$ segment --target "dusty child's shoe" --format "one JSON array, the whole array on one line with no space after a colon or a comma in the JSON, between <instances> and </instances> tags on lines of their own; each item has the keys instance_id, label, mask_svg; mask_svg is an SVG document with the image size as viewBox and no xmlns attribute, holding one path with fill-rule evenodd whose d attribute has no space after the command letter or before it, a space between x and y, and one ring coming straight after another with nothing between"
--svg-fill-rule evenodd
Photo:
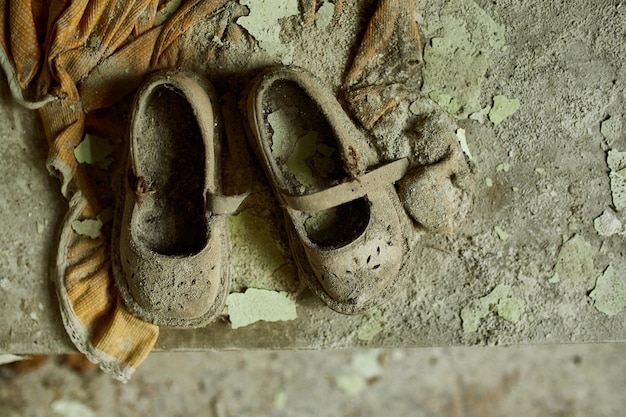
<instances>
[{"instance_id":1,"label":"dusty child's shoe","mask_svg":"<svg viewBox=\"0 0 626 417\"><path fill-rule=\"evenodd\" d=\"M224 208L221 204L220 149L221 124L214 89L208 82L193 74L176 70L169 70L152 74L140 88L135 99L131 123L128 153L122 175L122 187L117 203L112 250L113 271L124 302L130 311L141 319L158 325L181 327L199 327L207 324L221 313L230 284L229 269L230 245Z\"/></svg>"},{"instance_id":2,"label":"dusty child's shoe","mask_svg":"<svg viewBox=\"0 0 626 417\"><path fill-rule=\"evenodd\" d=\"M247 110L254 136L251 141L266 171L278 199L284 209L291 246L301 275L317 295L333 310L346 314L361 313L384 302L396 287L398 275L407 252L401 218L404 214L393 184L406 172L408 161L404 159L381 165L366 138L354 125L330 91L324 88L319 80L304 70L296 68L276 68L261 74L255 81L249 95Z\"/></svg>"}]
</instances>

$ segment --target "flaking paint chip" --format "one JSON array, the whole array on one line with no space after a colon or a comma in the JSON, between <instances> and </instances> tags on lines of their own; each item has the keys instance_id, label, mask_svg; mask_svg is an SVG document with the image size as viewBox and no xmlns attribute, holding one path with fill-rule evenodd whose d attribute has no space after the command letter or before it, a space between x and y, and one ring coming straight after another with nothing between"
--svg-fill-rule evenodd
<instances>
[{"instance_id":1,"label":"flaking paint chip","mask_svg":"<svg viewBox=\"0 0 626 417\"><path fill-rule=\"evenodd\" d=\"M493 99L494 104L489 113L489 118L494 125L497 125L510 116L519 110L521 104L519 100L514 98L509 98L503 95L496 95Z\"/></svg>"},{"instance_id":2,"label":"flaking paint chip","mask_svg":"<svg viewBox=\"0 0 626 417\"><path fill-rule=\"evenodd\" d=\"M239 3L245 6L250 10L250 15L240 17L236 22L246 29L257 41L260 48L273 55L279 58L284 65L290 64L293 60L294 46L290 44L283 43L280 38L281 26L279 20L290 16L299 15L298 0L241 0Z\"/></svg>"},{"instance_id":3,"label":"flaking paint chip","mask_svg":"<svg viewBox=\"0 0 626 417\"><path fill-rule=\"evenodd\" d=\"M78 146L74 150L76 160L80 163L93 164L97 164L104 167L108 166L112 162L111 155L114 149L111 143L108 139L93 135L87 134Z\"/></svg>"},{"instance_id":4,"label":"flaking paint chip","mask_svg":"<svg viewBox=\"0 0 626 417\"><path fill-rule=\"evenodd\" d=\"M560 250L557 262L554 269L553 282L557 282L560 280L567 280L577 284L587 285L593 281L597 275L594 265L593 256L593 250L588 242L580 235L576 234L571 239L564 243Z\"/></svg>"},{"instance_id":5,"label":"flaking paint chip","mask_svg":"<svg viewBox=\"0 0 626 417\"><path fill-rule=\"evenodd\" d=\"M512 286L505 284L499 284L487 295L481 298L470 301L461 311L462 326L465 332L473 332L477 331L481 320L488 315L491 311L495 311L501 318L512 323L517 323L521 318L526 308L526 304L524 300L513 295Z\"/></svg>"},{"instance_id":6,"label":"flaking paint chip","mask_svg":"<svg viewBox=\"0 0 626 417\"><path fill-rule=\"evenodd\" d=\"M327 28L331 22L334 15L334 11L335 5L327 1L325 1L316 12L316 17L315 24L317 29L322 30Z\"/></svg>"},{"instance_id":7,"label":"flaking paint chip","mask_svg":"<svg viewBox=\"0 0 626 417\"><path fill-rule=\"evenodd\" d=\"M496 171L499 172L509 172L510 170L510 164L506 163L501 163L496 167Z\"/></svg>"},{"instance_id":8,"label":"flaking paint chip","mask_svg":"<svg viewBox=\"0 0 626 417\"><path fill-rule=\"evenodd\" d=\"M71 226L72 228L77 234L89 237L94 239L100 236L100 231L102 227L103 223L98 219L87 219L85 220L76 220L72 221Z\"/></svg>"},{"instance_id":9,"label":"flaking paint chip","mask_svg":"<svg viewBox=\"0 0 626 417\"><path fill-rule=\"evenodd\" d=\"M286 292L281 292L265 290L253 288L249 288L243 293L232 293L228 295L226 302L232 329L236 329L242 327L261 321L274 322L295 320L297 317L295 300Z\"/></svg>"},{"instance_id":10,"label":"flaking paint chip","mask_svg":"<svg viewBox=\"0 0 626 417\"><path fill-rule=\"evenodd\" d=\"M597 232L600 236L607 237L623 232L623 226L620 220L616 216L615 212L610 209L606 209L601 215L594 219L594 227Z\"/></svg>"},{"instance_id":11,"label":"flaking paint chip","mask_svg":"<svg viewBox=\"0 0 626 417\"><path fill-rule=\"evenodd\" d=\"M606 139L608 144L611 145L619 140L622 134L622 118L619 116L612 116L601 123L601 133Z\"/></svg>"},{"instance_id":12,"label":"flaking paint chip","mask_svg":"<svg viewBox=\"0 0 626 417\"><path fill-rule=\"evenodd\" d=\"M357 333L357 339L364 341L370 341L374 339L374 337L381 333L383 329L383 323L384 325L382 314L379 310L376 310L363 317L359 326Z\"/></svg>"},{"instance_id":13,"label":"flaking paint chip","mask_svg":"<svg viewBox=\"0 0 626 417\"><path fill-rule=\"evenodd\" d=\"M466 133L465 129L459 128L456 132L457 139L461 148L461 149L467 156L471 161L473 158L471 154L470 150L468 146L466 137Z\"/></svg>"},{"instance_id":14,"label":"flaking paint chip","mask_svg":"<svg viewBox=\"0 0 626 417\"><path fill-rule=\"evenodd\" d=\"M596 284L594 289L589 295L594 302L594 307L599 311L609 316L614 316L623 310L626 305L626 277L623 273L619 273L612 265L609 265L601 276L597 278Z\"/></svg>"},{"instance_id":15,"label":"flaking paint chip","mask_svg":"<svg viewBox=\"0 0 626 417\"><path fill-rule=\"evenodd\" d=\"M494 229L495 233L496 233L500 240L505 241L509 239L509 234L504 231L501 227L497 226L495 226Z\"/></svg>"}]
</instances>

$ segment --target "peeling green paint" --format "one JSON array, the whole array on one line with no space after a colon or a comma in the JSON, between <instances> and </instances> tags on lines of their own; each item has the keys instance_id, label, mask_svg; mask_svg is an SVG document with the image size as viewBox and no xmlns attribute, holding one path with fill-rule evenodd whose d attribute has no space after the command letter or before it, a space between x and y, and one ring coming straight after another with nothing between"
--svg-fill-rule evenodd
<instances>
[{"instance_id":1,"label":"peeling green paint","mask_svg":"<svg viewBox=\"0 0 626 417\"><path fill-rule=\"evenodd\" d=\"M497 226L495 226L494 229L495 233L496 233L500 240L505 241L509 239L509 234L504 231L501 227Z\"/></svg>"},{"instance_id":2,"label":"peeling green paint","mask_svg":"<svg viewBox=\"0 0 626 417\"><path fill-rule=\"evenodd\" d=\"M84 138L78 146L74 150L76 160L80 163L93 164L97 164L103 167L107 167L112 162L112 158L110 158L114 148L109 139L100 137L94 135L86 134Z\"/></svg>"},{"instance_id":3,"label":"peeling green paint","mask_svg":"<svg viewBox=\"0 0 626 417\"><path fill-rule=\"evenodd\" d=\"M509 172L510 170L510 164L506 163L501 163L496 167L496 171L499 172Z\"/></svg>"},{"instance_id":4,"label":"peeling green paint","mask_svg":"<svg viewBox=\"0 0 626 417\"><path fill-rule=\"evenodd\" d=\"M497 23L482 9L475 2L468 0L450 0L442 11L440 21L431 23L431 32L436 34L425 47L422 91L450 113L460 118L466 118L469 114L481 111L480 96L483 80L495 54L505 47L504 26Z\"/></svg>"},{"instance_id":5,"label":"peeling green paint","mask_svg":"<svg viewBox=\"0 0 626 417\"><path fill-rule=\"evenodd\" d=\"M468 145L467 142L466 133L465 129L459 128L456 132L457 139L461 148L461 149L467 156L469 160L472 160L473 158Z\"/></svg>"},{"instance_id":6,"label":"peeling green paint","mask_svg":"<svg viewBox=\"0 0 626 417\"><path fill-rule=\"evenodd\" d=\"M357 333L357 339L364 341L370 341L374 339L374 337L381 333L383 329L383 320L382 313L378 310L376 310L364 316L359 326Z\"/></svg>"},{"instance_id":7,"label":"peeling green paint","mask_svg":"<svg viewBox=\"0 0 626 417\"><path fill-rule=\"evenodd\" d=\"M242 327L261 321L274 322L295 320L297 316L295 300L286 292L279 292L253 288L249 288L243 293L232 293L228 295L226 302L232 329L236 329Z\"/></svg>"},{"instance_id":8,"label":"peeling green paint","mask_svg":"<svg viewBox=\"0 0 626 417\"><path fill-rule=\"evenodd\" d=\"M364 391L367 387L367 381L362 376L355 374L351 374L347 375L341 375L336 377L335 381L338 388L346 394L351 396L355 396L359 394Z\"/></svg>"},{"instance_id":9,"label":"peeling green paint","mask_svg":"<svg viewBox=\"0 0 626 417\"><path fill-rule=\"evenodd\" d=\"M279 22L280 19L299 14L298 5L298 0L240 0L240 4L248 7L250 11L250 15L241 17L236 22L243 27L257 40L259 47L270 54L279 58L284 65L290 64L293 59L294 48L293 45L283 43L280 39L281 26Z\"/></svg>"},{"instance_id":10,"label":"peeling green paint","mask_svg":"<svg viewBox=\"0 0 626 417\"><path fill-rule=\"evenodd\" d=\"M335 5L327 1L325 1L319 8L316 13L316 17L315 24L317 29L322 30L327 28L331 22L334 15L334 11Z\"/></svg>"},{"instance_id":11,"label":"peeling green paint","mask_svg":"<svg viewBox=\"0 0 626 417\"><path fill-rule=\"evenodd\" d=\"M552 278L554 282L566 280L576 284L588 285L595 279L598 274L594 267L593 254L593 250L590 245L582 236L578 234L574 236L563 245L559 253L557 262L554 269L555 274Z\"/></svg>"},{"instance_id":12,"label":"peeling green paint","mask_svg":"<svg viewBox=\"0 0 626 417\"><path fill-rule=\"evenodd\" d=\"M491 293L481 298L472 301L462 309L461 314L463 329L466 332L475 332L478 328L481 320L488 315L490 311L494 311L502 318L512 323L517 323L520 319L525 310L526 306L524 300L514 296L511 285L500 284L495 287Z\"/></svg>"},{"instance_id":13,"label":"peeling green paint","mask_svg":"<svg viewBox=\"0 0 626 417\"><path fill-rule=\"evenodd\" d=\"M510 116L519 110L521 104L518 99L512 99L507 97L503 95L498 95L493 98L494 103L489 113L489 118L494 125L497 125Z\"/></svg>"},{"instance_id":14,"label":"peeling green paint","mask_svg":"<svg viewBox=\"0 0 626 417\"><path fill-rule=\"evenodd\" d=\"M601 215L594 219L594 227L597 232L600 236L607 237L623 232L623 226L620 220L616 216L615 212L610 209L606 209Z\"/></svg>"},{"instance_id":15,"label":"peeling green paint","mask_svg":"<svg viewBox=\"0 0 626 417\"><path fill-rule=\"evenodd\" d=\"M598 276L594 290L589 294L590 298L594 301L594 305L597 310L609 316L614 316L623 310L626 305L626 277L623 272L619 273L612 265L609 265L601 276Z\"/></svg>"},{"instance_id":16,"label":"peeling green paint","mask_svg":"<svg viewBox=\"0 0 626 417\"><path fill-rule=\"evenodd\" d=\"M620 139L622 135L622 118L619 116L612 116L601 123L601 133L606 139L608 144L611 145Z\"/></svg>"},{"instance_id":17,"label":"peeling green paint","mask_svg":"<svg viewBox=\"0 0 626 417\"><path fill-rule=\"evenodd\" d=\"M94 239L100 236L100 231L103 224L99 219L88 219L84 220L76 220L72 221L71 226L72 228L77 234L89 237Z\"/></svg>"}]
</instances>

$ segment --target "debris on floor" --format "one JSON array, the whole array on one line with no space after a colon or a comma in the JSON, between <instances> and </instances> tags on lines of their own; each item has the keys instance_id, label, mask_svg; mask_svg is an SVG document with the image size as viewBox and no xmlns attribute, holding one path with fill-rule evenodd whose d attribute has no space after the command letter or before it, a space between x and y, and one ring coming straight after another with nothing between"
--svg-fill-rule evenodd
<instances>
[{"instance_id":1,"label":"debris on floor","mask_svg":"<svg viewBox=\"0 0 626 417\"><path fill-rule=\"evenodd\" d=\"M607 158L607 164L610 170L609 176L610 180L610 185L614 208L619 211L626 208L626 152L624 152L613 150L609 150Z\"/></svg>"},{"instance_id":2,"label":"debris on floor","mask_svg":"<svg viewBox=\"0 0 626 417\"><path fill-rule=\"evenodd\" d=\"M594 305L597 310L609 316L614 316L623 310L626 305L626 278L623 271L616 270L613 266L609 265L601 276L598 276L594 290L588 295L594 301Z\"/></svg>"},{"instance_id":3,"label":"debris on floor","mask_svg":"<svg viewBox=\"0 0 626 417\"><path fill-rule=\"evenodd\" d=\"M567 280L575 284L580 284L588 288L598 275L594 266L593 253L591 246L581 235L576 234L571 239L564 243L560 250L557 262L554 268L554 274L550 282L557 282Z\"/></svg>"},{"instance_id":4,"label":"debris on floor","mask_svg":"<svg viewBox=\"0 0 626 417\"><path fill-rule=\"evenodd\" d=\"M464 118L481 110L480 95L483 81L495 55L505 47L504 26L499 24L473 1L465 0L448 1L442 12L440 20L431 31L436 34L425 47L422 91L450 113L459 118Z\"/></svg>"},{"instance_id":5,"label":"debris on floor","mask_svg":"<svg viewBox=\"0 0 626 417\"><path fill-rule=\"evenodd\" d=\"M103 225L102 221L98 219L87 219L83 220L74 220L71 224L72 228L77 234L89 237L94 239L100 236L100 231Z\"/></svg>"},{"instance_id":6,"label":"debris on floor","mask_svg":"<svg viewBox=\"0 0 626 417\"><path fill-rule=\"evenodd\" d=\"M266 321L271 322L295 320L297 317L295 300L286 292L269 291L261 289L249 288L243 293L232 293L228 295L226 303L232 328L235 329L242 327L261 321Z\"/></svg>"},{"instance_id":7,"label":"debris on floor","mask_svg":"<svg viewBox=\"0 0 626 417\"><path fill-rule=\"evenodd\" d=\"M257 40L259 47L267 52L271 55L278 57L284 65L289 65L293 60L294 46L288 43L283 43L280 38L280 33L282 28L280 24L280 19L300 14L297 0L241 0L240 4L248 7L250 11L250 15L241 17L236 22L243 27Z\"/></svg>"},{"instance_id":8,"label":"debris on floor","mask_svg":"<svg viewBox=\"0 0 626 417\"><path fill-rule=\"evenodd\" d=\"M109 139L89 134L86 134L84 138L78 146L73 150L77 161L80 163L93 164L97 164L105 168L113 162L111 155L114 149L114 148Z\"/></svg>"},{"instance_id":9,"label":"debris on floor","mask_svg":"<svg viewBox=\"0 0 626 417\"><path fill-rule=\"evenodd\" d=\"M461 310L461 317L463 324L463 330L466 332L473 332L477 331L481 320L487 316L491 311L495 311L500 317L512 323L517 323L520 319L526 308L526 304L524 300L514 295L511 286L506 284L499 284L488 295L472 301Z\"/></svg>"},{"instance_id":10,"label":"debris on floor","mask_svg":"<svg viewBox=\"0 0 626 417\"><path fill-rule=\"evenodd\" d=\"M497 125L510 116L519 110L521 104L519 100L514 98L509 98L503 95L498 95L493 98L493 106L489 112L489 118L491 122L495 125Z\"/></svg>"},{"instance_id":11,"label":"debris on floor","mask_svg":"<svg viewBox=\"0 0 626 417\"><path fill-rule=\"evenodd\" d=\"M621 221L617 218L616 214L612 209L608 208L601 215L594 219L594 227L598 234L603 237L609 237L616 234L623 233L623 226Z\"/></svg>"}]
</instances>

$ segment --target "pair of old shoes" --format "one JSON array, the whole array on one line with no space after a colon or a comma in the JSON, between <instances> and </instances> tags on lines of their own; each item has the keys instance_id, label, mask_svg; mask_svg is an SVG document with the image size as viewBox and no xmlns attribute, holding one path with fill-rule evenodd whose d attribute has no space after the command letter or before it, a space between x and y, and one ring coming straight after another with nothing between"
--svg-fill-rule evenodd
<instances>
[{"instance_id":1,"label":"pair of old shoes","mask_svg":"<svg viewBox=\"0 0 626 417\"><path fill-rule=\"evenodd\" d=\"M299 68L280 67L267 70L256 78L249 93L247 111L251 133L250 140L283 209L291 247L301 276L315 293L332 309L345 314L361 313L385 301L395 287L407 250L401 223L402 209L393 184L405 174L408 164L404 159L381 165L366 138L352 122L331 93L314 76ZM234 212L242 201L240 197L227 197L222 194L220 160L221 119L214 88L198 75L177 70L154 73L139 89L134 104L125 170L116 210L112 251L114 275L124 302L131 312L142 319L158 325L180 327L197 327L206 325L221 313L230 283L230 246L226 215Z\"/></svg>"}]
</instances>

